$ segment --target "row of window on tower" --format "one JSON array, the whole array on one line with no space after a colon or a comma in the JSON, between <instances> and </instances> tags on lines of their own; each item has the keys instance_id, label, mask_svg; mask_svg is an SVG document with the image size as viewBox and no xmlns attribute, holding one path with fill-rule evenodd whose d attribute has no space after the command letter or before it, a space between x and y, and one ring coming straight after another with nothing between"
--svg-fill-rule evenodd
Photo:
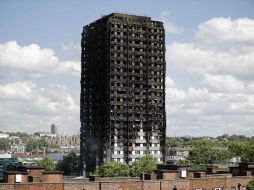
<instances>
[{"instance_id":1,"label":"row of window on tower","mask_svg":"<svg viewBox=\"0 0 254 190\"><path fill-rule=\"evenodd\" d=\"M143 25L137 24L138 25L128 23L128 26L127 23L112 23L111 26L111 28L116 28L127 29L127 25L128 27L128 29L131 30L142 31L146 31L156 33L156 32L159 33L163 33L162 27L153 27L150 25L151 26L147 28L146 26L141 26Z\"/></svg>"},{"instance_id":2,"label":"row of window on tower","mask_svg":"<svg viewBox=\"0 0 254 190\"><path fill-rule=\"evenodd\" d=\"M117 72L122 74L123 73L125 72L126 74L126 72L134 74L146 74L146 69L137 69L131 68L127 69L127 67L120 68L116 67L111 67L111 71L117 73ZM149 71L149 74L155 75L159 75L163 76L163 71L160 70L162 69L158 69L156 70L151 68ZM158 67L163 67L160 65L155 65ZM142 81L142 78L141 79Z\"/></svg>"},{"instance_id":3,"label":"row of window on tower","mask_svg":"<svg viewBox=\"0 0 254 190\"><path fill-rule=\"evenodd\" d=\"M111 60L111 67L116 68L122 69L127 68L127 61L113 60ZM139 67L145 67L147 63L142 61L129 61L128 63L128 67L133 69L137 68L142 70L143 69ZM161 62L158 62L154 63L149 63L149 69L163 68L163 66Z\"/></svg>"}]
</instances>

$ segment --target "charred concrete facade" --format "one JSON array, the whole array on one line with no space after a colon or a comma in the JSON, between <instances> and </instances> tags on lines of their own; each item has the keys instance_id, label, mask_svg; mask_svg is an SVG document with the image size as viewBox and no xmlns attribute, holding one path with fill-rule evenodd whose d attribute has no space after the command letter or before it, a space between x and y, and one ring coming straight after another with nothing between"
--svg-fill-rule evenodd
<instances>
[{"instance_id":1,"label":"charred concrete facade","mask_svg":"<svg viewBox=\"0 0 254 190\"><path fill-rule=\"evenodd\" d=\"M101 18L83 28L81 44L82 53L81 56L81 94L80 109L81 131L81 164L86 174L95 170L96 166L101 164L106 161L115 161L129 163L133 161L138 157L146 155L152 155L157 158L159 162L164 162L166 121L165 106L165 72L166 67L165 58L165 37L163 23L158 21L152 21L150 17L146 17L114 13Z\"/></svg>"}]
</instances>

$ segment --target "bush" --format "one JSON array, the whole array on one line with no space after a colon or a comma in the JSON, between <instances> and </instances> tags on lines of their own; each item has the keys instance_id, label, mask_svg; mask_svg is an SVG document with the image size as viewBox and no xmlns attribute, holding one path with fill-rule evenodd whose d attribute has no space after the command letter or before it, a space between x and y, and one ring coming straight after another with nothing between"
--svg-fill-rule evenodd
<instances>
[{"instance_id":1,"label":"bush","mask_svg":"<svg viewBox=\"0 0 254 190\"><path fill-rule=\"evenodd\" d=\"M116 162L107 162L103 164L95 174L97 174L103 177L118 177L129 176L129 166L127 164Z\"/></svg>"},{"instance_id":2,"label":"bush","mask_svg":"<svg viewBox=\"0 0 254 190\"><path fill-rule=\"evenodd\" d=\"M252 180L248 182L247 186L246 187L247 190L254 190L254 178L252 178Z\"/></svg>"}]
</instances>

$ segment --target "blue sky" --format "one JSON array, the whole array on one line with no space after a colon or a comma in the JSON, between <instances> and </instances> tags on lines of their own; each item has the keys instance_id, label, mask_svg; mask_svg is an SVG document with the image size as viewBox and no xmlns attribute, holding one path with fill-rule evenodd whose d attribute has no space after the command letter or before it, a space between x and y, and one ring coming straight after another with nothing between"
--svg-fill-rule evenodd
<instances>
[{"instance_id":1,"label":"blue sky","mask_svg":"<svg viewBox=\"0 0 254 190\"><path fill-rule=\"evenodd\" d=\"M66 133L77 133L79 129L79 109L80 35L83 26L97 19L106 14L117 12L149 16L153 19L163 21L166 29L167 65L167 135L206 135L217 136L225 133L236 134L254 135L253 117L254 111L254 67L254 44L253 40L254 22L254 0L222 0L218 1L206 0L176 0L160 1L142 0L137 1L131 0L120 1L115 0L73 1L58 0L50 1L16 1L0 0L0 130L6 131L15 130L30 132L41 131L49 131L50 123L57 123L64 126Z\"/></svg>"}]
</instances>

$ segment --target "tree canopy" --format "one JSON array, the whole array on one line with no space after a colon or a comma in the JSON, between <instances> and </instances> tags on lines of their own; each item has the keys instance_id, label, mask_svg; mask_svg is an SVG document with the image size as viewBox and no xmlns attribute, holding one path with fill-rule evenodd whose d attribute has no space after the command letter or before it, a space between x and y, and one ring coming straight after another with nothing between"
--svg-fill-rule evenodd
<instances>
[{"instance_id":1,"label":"tree canopy","mask_svg":"<svg viewBox=\"0 0 254 190\"><path fill-rule=\"evenodd\" d=\"M80 156L78 155L73 151L72 151L66 156L64 156L62 160L58 161L58 163L56 165L56 169L64 172L64 175L74 176L79 175L80 171Z\"/></svg>"},{"instance_id":2,"label":"tree canopy","mask_svg":"<svg viewBox=\"0 0 254 190\"><path fill-rule=\"evenodd\" d=\"M254 190L254 178L252 178L252 180L248 182L247 186L246 187L247 190Z\"/></svg>"},{"instance_id":3,"label":"tree canopy","mask_svg":"<svg viewBox=\"0 0 254 190\"><path fill-rule=\"evenodd\" d=\"M196 141L192 146L192 150L190 153L188 160L196 164L212 164L214 160L215 161L220 160L224 160L232 157L231 152L225 147L221 144L217 143L217 145L216 145L210 140L198 140L200 141Z\"/></svg>"},{"instance_id":4,"label":"tree canopy","mask_svg":"<svg viewBox=\"0 0 254 190\"><path fill-rule=\"evenodd\" d=\"M9 149L10 145L9 141L5 139L0 139L0 150L4 150L7 151Z\"/></svg>"},{"instance_id":5,"label":"tree canopy","mask_svg":"<svg viewBox=\"0 0 254 190\"><path fill-rule=\"evenodd\" d=\"M116 162L105 162L95 174L97 174L103 177L114 177L125 176L129 176L130 171L129 171L130 169L128 165L124 163Z\"/></svg>"},{"instance_id":6,"label":"tree canopy","mask_svg":"<svg viewBox=\"0 0 254 190\"><path fill-rule=\"evenodd\" d=\"M8 132L9 136L23 137L29 137L29 134L28 134L24 132Z\"/></svg>"},{"instance_id":7,"label":"tree canopy","mask_svg":"<svg viewBox=\"0 0 254 190\"><path fill-rule=\"evenodd\" d=\"M140 173L152 173L154 169L155 170L157 166L157 162L155 157L151 156L143 156L145 157L140 157L135 160L130 166L130 175L134 177L140 175Z\"/></svg>"},{"instance_id":8,"label":"tree canopy","mask_svg":"<svg viewBox=\"0 0 254 190\"><path fill-rule=\"evenodd\" d=\"M44 158L42 158L44 159L40 161L39 160L38 165L45 168L45 170L50 171L54 170L55 166L53 161L46 157Z\"/></svg>"},{"instance_id":9,"label":"tree canopy","mask_svg":"<svg viewBox=\"0 0 254 190\"><path fill-rule=\"evenodd\" d=\"M233 156L242 158L241 159L241 161L250 162L252 161L254 153L254 140L250 140L246 141L237 141L229 142L228 144L228 148L230 152L231 152Z\"/></svg>"},{"instance_id":10,"label":"tree canopy","mask_svg":"<svg viewBox=\"0 0 254 190\"><path fill-rule=\"evenodd\" d=\"M126 163L112 162L107 162L105 163L100 167L96 170L95 174L105 177L127 177L129 176L136 177L140 175L140 173L152 173L154 169L155 170L157 165L156 158L155 158L152 156L143 156L145 157L140 157L135 160L134 162L129 165L125 164Z\"/></svg>"},{"instance_id":11,"label":"tree canopy","mask_svg":"<svg viewBox=\"0 0 254 190\"><path fill-rule=\"evenodd\" d=\"M50 144L44 139L32 139L28 141L26 145L26 149L29 153L30 152L35 149L43 150L44 148L49 149L47 148L52 148L56 149L60 148L59 145L54 144Z\"/></svg>"},{"instance_id":12,"label":"tree canopy","mask_svg":"<svg viewBox=\"0 0 254 190\"><path fill-rule=\"evenodd\" d=\"M43 139L32 139L28 141L26 145L26 148L28 152L30 152L35 149L43 150L45 146L46 149L48 146L49 146L47 142Z\"/></svg>"},{"instance_id":13,"label":"tree canopy","mask_svg":"<svg viewBox=\"0 0 254 190\"><path fill-rule=\"evenodd\" d=\"M212 164L216 161L220 161L219 162L234 158L239 158L243 161L248 162L252 161L254 153L254 137L247 137L243 135L231 135L225 134L216 138L206 137L193 138L181 137L167 138L166 143L166 151L169 156L176 147L183 147L190 146L192 149L187 159L188 163L192 166L199 166L197 165L203 166L208 164Z\"/></svg>"}]
</instances>

